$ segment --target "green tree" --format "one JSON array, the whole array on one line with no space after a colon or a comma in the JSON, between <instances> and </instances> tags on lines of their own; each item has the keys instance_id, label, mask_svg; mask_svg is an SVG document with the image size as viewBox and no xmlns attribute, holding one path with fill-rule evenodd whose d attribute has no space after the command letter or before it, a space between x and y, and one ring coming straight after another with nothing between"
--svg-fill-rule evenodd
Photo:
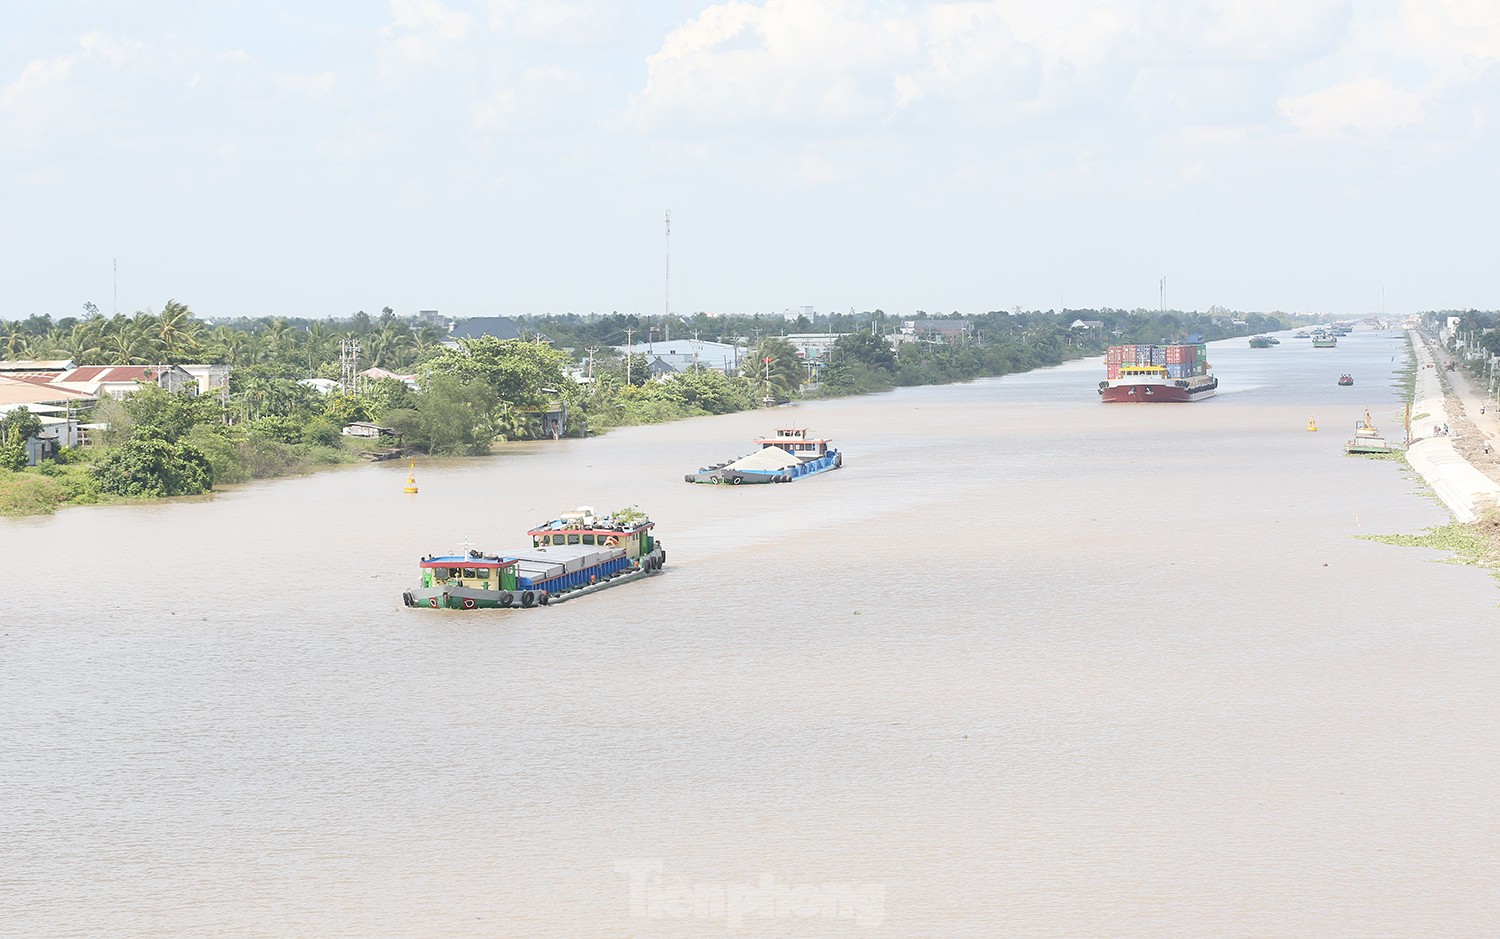
<instances>
[{"instance_id":1,"label":"green tree","mask_svg":"<svg viewBox=\"0 0 1500 939\"><path fill-rule=\"evenodd\" d=\"M209 395L195 395L184 392L170 392L155 385L142 385L136 392L121 399L120 406L127 416L131 425L155 427L168 442L175 442L186 436L196 424L222 423L222 408L217 398Z\"/></svg>"},{"instance_id":2,"label":"green tree","mask_svg":"<svg viewBox=\"0 0 1500 939\"><path fill-rule=\"evenodd\" d=\"M132 439L119 448L110 451L90 466L90 473L96 481L101 492L128 497L149 498L197 494L208 491L212 487L213 471L207 457L194 446L169 442L158 429L139 424Z\"/></svg>"},{"instance_id":3,"label":"green tree","mask_svg":"<svg viewBox=\"0 0 1500 939\"><path fill-rule=\"evenodd\" d=\"M435 376L423 393L417 397L415 410L392 410L384 415L383 422L402 435L404 444L430 453L476 455L488 452L496 435L499 400L491 387L483 382L464 383L450 375Z\"/></svg>"},{"instance_id":4,"label":"green tree","mask_svg":"<svg viewBox=\"0 0 1500 939\"><path fill-rule=\"evenodd\" d=\"M459 341L459 348L443 350L426 363L435 381L438 376L450 377L463 384L483 383L492 391L495 399L514 415L543 409L571 380L564 372L568 356L544 344L482 337Z\"/></svg>"},{"instance_id":5,"label":"green tree","mask_svg":"<svg viewBox=\"0 0 1500 939\"><path fill-rule=\"evenodd\" d=\"M896 356L891 347L890 341L885 337L862 331L840 336L834 343L830 357L832 361L844 363L859 363L871 369L879 369L892 372L897 368Z\"/></svg>"},{"instance_id":6,"label":"green tree","mask_svg":"<svg viewBox=\"0 0 1500 939\"><path fill-rule=\"evenodd\" d=\"M0 419L0 467L17 471L24 469L27 463L26 441L42 432L42 424L38 416L31 413L27 407L21 406L11 410Z\"/></svg>"},{"instance_id":7,"label":"green tree","mask_svg":"<svg viewBox=\"0 0 1500 939\"><path fill-rule=\"evenodd\" d=\"M165 353L166 361L175 363L187 361L198 352L198 339L203 326L194 316L191 310L184 304L173 299L168 301L155 323L155 338Z\"/></svg>"},{"instance_id":8,"label":"green tree","mask_svg":"<svg viewBox=\"0 0 1500 939\"><path fill-rule=\"evenodd\" d=\"M749 363L750 368L742 369L742 373L753 383L758 395L776 398L791 398L796 394L803 381L805 373L804 365L795 348L784 338L775 336L761 340Z\"/></svg>"}]
</instances>

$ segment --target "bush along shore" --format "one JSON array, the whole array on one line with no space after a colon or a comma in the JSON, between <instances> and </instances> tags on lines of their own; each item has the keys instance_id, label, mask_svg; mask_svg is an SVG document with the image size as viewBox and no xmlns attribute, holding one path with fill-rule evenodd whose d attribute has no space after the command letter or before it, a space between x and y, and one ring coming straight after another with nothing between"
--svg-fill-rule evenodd
<instances>
[{"instance_id":1,"label":"bush along shore","mask_svg":"<svg viewBox=\"0 0 1500 939\"><path fill-rule=\"evenodd\" d=\"M28 467L24 441L36 433L35 416L18 407L0 420L0 515L42 515L66 506L203 494L220 485L288 475L384 455L487 455L496 441L600 433L611 428L740 411L799 398L851 395L1021 372L1103 352L1109 343L1170 341L1192 334L1208 340L1285 327L1283 319L1256 314L1096 311L994 313L946 320L947 336L876 312L787 320L783 316L675 317L670 329L744 349L738 369L689 368L664 374L641 352L617 352L612 345L657 328L634 316L522 318L520 340L481 336L444 343L447 332L432 324L400 320L388 308L376 319L361 313L347 320L240 319L208 328L183 304L171 300L161 313L53 321L44 315L5 325L0 332L0 359L65 359L79 365L207 363L229 367L229 385L215 393L170 392L148 383L120 399L106 397L74 417L90 426L90 443ZM799 330L835 336L815 362L783 334ZM347 367L356 341L356 363L382 369L349 387ZM345 435L342 429L363 423L385 436L369 439Z\"/></svg>"}]
</instances>

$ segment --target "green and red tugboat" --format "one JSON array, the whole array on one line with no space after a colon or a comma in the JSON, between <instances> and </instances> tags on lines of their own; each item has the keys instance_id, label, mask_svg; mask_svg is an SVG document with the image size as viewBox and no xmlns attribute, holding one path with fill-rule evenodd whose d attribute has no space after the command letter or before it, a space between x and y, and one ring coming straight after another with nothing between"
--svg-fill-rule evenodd
<instances>
[{"instance_id":1,"label":"green and red tugboat","mask_svg":"<svg viewBox=\"0 0 1500 939\"><path fill-rule=\"evenodd\" d=\"M587 505L530 529L531 548L504 554L487 554L473 549L464 554L423 557L420 563L422 585L404 591L403 602L410 607L458 609L525 608L557 602L648 576L663 568L667 553L651 532L655 524L640 510L628 509L602 516Z\"/></svg>"}]
</instances>

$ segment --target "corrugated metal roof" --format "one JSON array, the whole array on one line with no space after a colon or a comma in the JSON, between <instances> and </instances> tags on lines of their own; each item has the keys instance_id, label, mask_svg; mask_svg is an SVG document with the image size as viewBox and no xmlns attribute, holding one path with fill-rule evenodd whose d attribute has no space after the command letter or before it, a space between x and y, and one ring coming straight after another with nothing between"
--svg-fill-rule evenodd
<instances>
[{"instance_id":1,"label":"corrugated metal roof","mask_svg":"<svg viewBox=\"0 0 1500 939\"><path fill-rule=\"evenodd\" d=\"M0 361L0 372L6 373L17 372L55 371L60 373L72 367L73 363L67 359L61 360L8 360Z\"/></svg>"},{"instance_id":2,"label":"corrugated metal roof","mask_svg":"<svg viewBox=\"0 0 1500 939\"><path fill-rule=\"evenodd\" d=\"M35 382L14 380L8 377L0 377L0 404L38 404L86 400L92 400L93 396L83 392Z\"/></svg>"}]
</instances>

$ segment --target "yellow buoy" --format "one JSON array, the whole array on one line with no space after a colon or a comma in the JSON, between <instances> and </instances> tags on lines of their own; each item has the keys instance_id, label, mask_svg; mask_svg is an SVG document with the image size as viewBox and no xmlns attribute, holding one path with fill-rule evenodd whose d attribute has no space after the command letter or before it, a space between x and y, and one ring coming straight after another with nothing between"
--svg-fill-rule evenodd
<instances>
[{"instance_id":1,"label":"yellow buoy","mask_svg":"<svg viewBox=\"0 0 1500 939\"><path fill-rule=\"evenodd\" d=\"M404 488L404 492L410 494L414 494L418 493L418 488L415 480L414 471L414 462L409 465L409 475Z\"/></svg>"},{"instance_id":2,"label":"yellow buoy","mask_svg":"<svg viewBox=\"0 0 1500 939\"><path fill-rule=\"evenodd\" d=\"M1317 426L1314 418L1310 417L1307 426L1307 431L1312 432L1317 431Z\"/></svg>"}]
</instances>

